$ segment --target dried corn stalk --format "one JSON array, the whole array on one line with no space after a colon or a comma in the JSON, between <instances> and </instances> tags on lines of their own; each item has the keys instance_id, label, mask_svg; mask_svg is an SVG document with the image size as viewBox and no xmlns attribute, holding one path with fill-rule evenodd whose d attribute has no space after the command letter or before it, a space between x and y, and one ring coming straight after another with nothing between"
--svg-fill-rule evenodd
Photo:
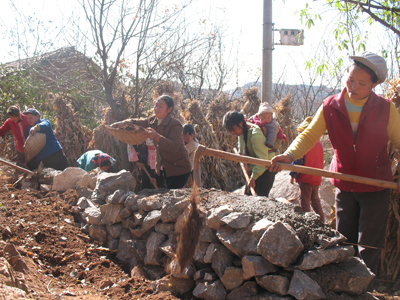
<instances>
[{"instance_id":1,"label":"dried corn stalk","mask_svg":"<svg viewBox=\"0 0 400 300\"><path fill-rule=\"evenodd\" d=\"M90 130L81 124L79 113L74 111L69 103L63 99L62 95L49 93L46 102L48 103L52 103L57 114L55 122L55 135L59 141L63 148L64 153L70 166L76 166L76 161L87 149L92 137Z\"/></svg>"},{"instance_id":2,"label":"dried corn stalk","mask_svg":"<svg viewBox=\"0 0 400 300\"><path fill-rule=\"evenodd\" d=\"M389 210L389 214L387 226L385 243L381 257L381 268L380 273L381 277L391 280L395 280L399 277L400 271L400 198L398 194L391 193L391 196ZM398 111L400 112L400 95L397 86L400 86L400 77L391 81L387 81L388 85L388 89L386 93L386 98L392 101L396 106ZM392 171L394 179L398 182L400 173L399 171L398 154L393 144L389 142L389 154L392 161Z\"/></svg>"}]
</instances>

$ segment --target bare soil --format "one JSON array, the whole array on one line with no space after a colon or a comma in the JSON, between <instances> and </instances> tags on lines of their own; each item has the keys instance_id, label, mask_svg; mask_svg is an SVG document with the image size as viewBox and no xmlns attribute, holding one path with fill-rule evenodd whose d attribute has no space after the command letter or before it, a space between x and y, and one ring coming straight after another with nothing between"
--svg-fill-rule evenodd
<instances>
[{"instance_id":1,"label":"bare soil","mask_svg":"<svg viewBox=\"0 0 400 300\"><path fill-rule=\"evenodd\" d=\"M33 190L19 190L6 183L7 178L4 174L0 176L0 241L14 244L20 252L29 270L24 275L28 290L27 299L88 299L92 300L109 299L148 299L152 300L165 299L196 299L189 295L177 297L168 292L160 292L155 289L153 282L143 277L131 277L129 267L115 258L116 253L104 248L99 245L74 225L75 208L68 203L74 203L78 196L75 190L69 190L61 194L54 192L44 192ZM395 282L378 281L377 287L384 292L373 294L380 299L400 299L392 294L400 289L400 284ZM11 296L2 294L3 299L16 299ZM0 281L0 288L4 285Z\"/></svg>"}]
</instances>

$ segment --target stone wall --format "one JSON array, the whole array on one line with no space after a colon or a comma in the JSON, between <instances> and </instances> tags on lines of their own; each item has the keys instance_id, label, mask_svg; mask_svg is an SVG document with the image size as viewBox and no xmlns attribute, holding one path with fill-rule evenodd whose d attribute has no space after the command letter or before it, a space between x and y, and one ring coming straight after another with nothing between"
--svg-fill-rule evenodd
<instances>
[{"instance_id":1,"label":"stone wall","mask_svg":"<svg viewBox=\"0 0 400 300\"><path fill-rule=\"evenodd\" d=\"M217 190L200 190L200 201L199 206L203 223L192 263L181 271L177 261L176 252L179 233L176 225L185 217L190 206L191 190L144 190L137 194L120 189L107 196L103 205L96 204L88 198L80 197L76 204L76 221L81 223L82 230L99 243L112 249L118 249L117 258L129 264L133 274L142 274L155 282L157 290L170 290L177 295L189 293L200 299L261 299L375 299L366 290L374 276L360 259L354 257L354 247L339 245L345 238L321 222L318 215L311 213L304 213L295 205L262 197L253 197L224 192ZM92 194L100 195L101 191ZM185 236L181 241L185 244Z\"/></svg>"}]
</instances>

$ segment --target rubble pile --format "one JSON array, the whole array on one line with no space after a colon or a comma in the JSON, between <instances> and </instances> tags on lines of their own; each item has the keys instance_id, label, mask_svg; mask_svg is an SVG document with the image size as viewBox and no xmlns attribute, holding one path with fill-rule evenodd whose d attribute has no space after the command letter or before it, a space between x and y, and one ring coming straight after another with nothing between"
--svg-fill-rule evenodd
<instances>
[{"instance_id":1,"label":"rubble pile","mask_svg":"<svg viewBox=\"0 0 400 300\"><path fill-rule=\"evenodd\" d=\"M366 291L374 276L361 260L354 257L354 247L340 245L345 239L342 235L321 222L318 215L311 213L303 213L296 205L262 197L252 197L214 190L201 189L199 195L202 226L192 263L181 269L176 253L178 241L183 242L194 238L181 236L177 226L189 211L191 189L173 190L144 190L137 194L133 193L134 186L113 186L126 175L125 184L129 182L129 175L122 172L115 174L99 174L95 190L81 187L78 191L81 197L74 202L75 221L90 237L108 248L118 251L117 258L130 265L132 276L144 276L154 281L154 287L156 291L168 290L178 295L189 293L200 299L362 299L375 298Z\"/></svg>"}]
</instances>

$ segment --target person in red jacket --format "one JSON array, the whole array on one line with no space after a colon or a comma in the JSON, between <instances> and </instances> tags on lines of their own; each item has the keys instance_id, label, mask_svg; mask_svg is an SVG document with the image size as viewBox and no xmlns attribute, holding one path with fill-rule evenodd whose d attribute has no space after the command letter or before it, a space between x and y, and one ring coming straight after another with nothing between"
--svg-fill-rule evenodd
<instances>
[{"instance_id":1,"label":"person in red jacket","mask_svg":"<svg viewBox=\"0 0 400 300\"><path fill-rule=\"evenodd\" d=\"M17 165L22 166L24 165L25 161L24 145L26 138L25 134L26 130L30 127L29 123L27 121L27 117L23 114L22 114L17 106L13 105L8 108L7 111L8 118L3 124L0 128L0 137L4 136L10 129L14 136L16 152L17 152Z\"/></svg>"},{"instance_id":2,"label":"person in red jacket","mask_svg":"<svg viewBox=\"0 0 400 300\"><path fill-rule=\"evenodd\" d=\"M294 178L299 185L300 191L300 203L301 207L304 212L310 212L310 203L315 213L319 215L322 222L325 220L319 196L319 188L322 180L320 176L311 175L300 173L291 172L290 175L292 176L290 181L292 184ZM304 166L316 168L323 169L324 161L324 153L322 145L320 141L317 141L313 148L308 152L301 158L295 161L294 164L301 164ZM298 130L299 134L305 130L313 119L312 117L308 117L299 125ZM302 163L297 163L295 162L302 159Z\"/></svg>"}]
</instances>

